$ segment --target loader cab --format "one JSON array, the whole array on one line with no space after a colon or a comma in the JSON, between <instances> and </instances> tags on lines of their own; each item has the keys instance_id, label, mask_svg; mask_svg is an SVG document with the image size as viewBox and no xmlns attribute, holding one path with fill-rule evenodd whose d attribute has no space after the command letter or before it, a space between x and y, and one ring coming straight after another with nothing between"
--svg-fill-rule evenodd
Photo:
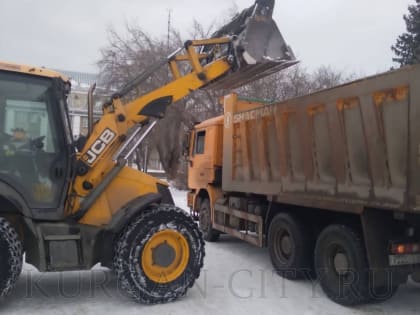
<instances>
[{"instance_id":1,"label":"loader cab","mask_svg":"<svg viewBox=\"0 0 420 315\"><path fill-rule=\"evenodd\" d=\"M20 210L27 209L25 214L35 219L58 220L63 217L63 201L68 188L69 166L69 159L71 147L70 128L67 111L66 95L69 91L69 85L62 78L53 76L46 70L13 66L14 71L3 70L4 64L0 64L0 196L14 202ZM42 76L43 71L48 74ZM9 209L0 209L1 212Z\"/></svg>"},{"instance_id":2,"label":"loader cab","mask_svg":"<svg viewBox=\"0 0 420 315\"><path fill-rule=\"evenodd\" d=\"M189 188L196 189L203 188L210 184L221 186L222 152L223 130L223 115L215 118L207 120L204 122L195 126L189 136L188 161L188 184Z\"/></svg>"}]
</instances>

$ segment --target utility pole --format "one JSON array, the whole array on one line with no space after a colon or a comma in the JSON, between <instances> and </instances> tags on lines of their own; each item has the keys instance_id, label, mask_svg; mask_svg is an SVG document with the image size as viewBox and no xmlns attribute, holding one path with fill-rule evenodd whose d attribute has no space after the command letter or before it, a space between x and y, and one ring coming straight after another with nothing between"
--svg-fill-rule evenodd
<instances>
[{"instance_id":1,"label":"utility pole","mask_svg":"<svg viewBox=\"0 0 420 315\"><path fill-rule=\"evenodd\" d=\"M167 49L169 53L170 45L170 39L171 23L171 19L172 9L168 9L168 22L167 39Z\"/></svg>"}]
</instances>

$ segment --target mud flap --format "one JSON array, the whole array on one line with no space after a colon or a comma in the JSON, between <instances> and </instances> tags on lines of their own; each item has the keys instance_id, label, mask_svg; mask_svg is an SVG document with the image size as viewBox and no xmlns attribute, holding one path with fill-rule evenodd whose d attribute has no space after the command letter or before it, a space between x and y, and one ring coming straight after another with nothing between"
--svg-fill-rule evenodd
<instances>
[{"instance_id":1,"label":"mud flap","mask_svg":"<svg viewBox=\"0 0 420 315\"><path fill-rule=\"evenodd\" d=\"M388 259L389 231L389 227L395 224L391 213L387 213L383 210L369 209L365 209L361 217L362 226L366 249L367 256L371 273L371 285L375 287L381 287L389 285L391 283L395 285L403 284L407 281L408 273L408 269L403 267L393 267L389 265Z\"/></svg>"}]
</instances>

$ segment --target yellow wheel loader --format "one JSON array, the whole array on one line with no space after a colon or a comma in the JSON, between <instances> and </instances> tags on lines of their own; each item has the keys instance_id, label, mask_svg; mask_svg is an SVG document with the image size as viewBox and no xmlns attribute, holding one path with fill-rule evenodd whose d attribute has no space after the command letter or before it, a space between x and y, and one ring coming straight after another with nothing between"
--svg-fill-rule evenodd
<instances>
[{"instance_id":1,"label":"yellow wheel loader","mask_svg":"<svg viewBox=\"0 0 420 315\"><path fill-rule=\"evenodd\" d=\"M149 304L171 301L185 294L199 275L204 256L204 244L201 233L192 219L174 205L167 183L127 166L127 161L172 103L201 88L233 88L297 63L292 52L286 44L272 19L273 1L259 0L209 39L188 41L166 59L146 70L124 87L103 105L103 117L93 125L92 101L89 105L89 133L84 141L73 142L66 100L71 88L69 79L59 73L36 67L0 62L0 297L7 295L13 287L21 271L24 252L26 261L42 272L91 269L97 262L115 271L121 288L137 301ZM172 75L171 82L132 101L123 102L124 96L154 73L158 68L167 65ZM189 71L182 71L181 62L190 64Z\"/></svg>"}]
</instances>

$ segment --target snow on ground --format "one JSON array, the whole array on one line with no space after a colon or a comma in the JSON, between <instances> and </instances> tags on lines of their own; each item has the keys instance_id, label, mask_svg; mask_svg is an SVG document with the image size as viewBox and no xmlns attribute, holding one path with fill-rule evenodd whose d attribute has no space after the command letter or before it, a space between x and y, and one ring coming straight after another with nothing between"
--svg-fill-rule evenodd
<instances>
[{"instance_id":1,"label":"snow on ground","mask_svg":"<svg viewBox=\"0 0 420 315\"><path fill-rule=\"evenodd\" d=\"M41 274L29 265L24 265L24 270L12 295L5 301L0 304L0 313L14 315L41 314L48 315L57 314L70 315L81 314L86 315L101 314L152 314L163 315L192 314L196 315L207 314L253 314L302 314L306 315L323 314L339 315L352 314L420 314L420 285L413 283L402 286L394 298L384 303L351 308L346 308L335 304L326 298L316 282L304 281L293 282L283 279L272 272L267 250L258 248L225 235L218 243L207 243L204 269L195 286L188 291L187 295L174 303L151 306L139 305L125 297L118 288L116 279L109 270L99 267L91 271ZM186 209L185 193L173 190L174 198L178 206Z\"/></svg>"}]
</instances>

